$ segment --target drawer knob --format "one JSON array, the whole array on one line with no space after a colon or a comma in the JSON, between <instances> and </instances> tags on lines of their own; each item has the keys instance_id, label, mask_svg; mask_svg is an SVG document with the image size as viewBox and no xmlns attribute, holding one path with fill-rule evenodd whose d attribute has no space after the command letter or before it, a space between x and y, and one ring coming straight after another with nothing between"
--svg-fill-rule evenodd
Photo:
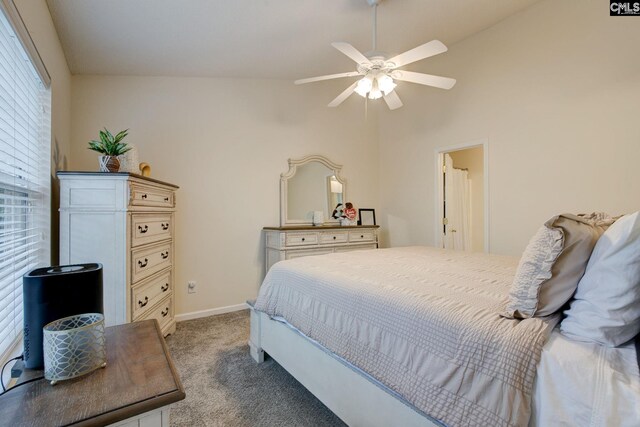
<instances>
[{"instance_id":1,"label":"drawer knob","mask_svg":"<svg viewBox=\"0 0 640 427\"><path fill-rule=\"evenodd\" d=\"M147 194L145 193L146 194L142 194L141 197L143 199L147 199Z\"/></svg>"},{"instance_id":2,"label":"drawer knob","mask_svg":"<svg viewBox=\"0 0 640 427\"><path fill-rule=\"evenodd\" d=\"M161 224L162 230L167 230L169 227L169 223L163 223Z\"/></svg>"},{"instance_id":3,"label":"drawer knob","mask_svg":"<svg viewBox=\"0 0 640 427\"><path fill-rule=\"evenodd\" d=\"M166 292L169 288L169 284L167 282L165 285L161 286L161 290L162 292Z\"/></svg>"},{"instance_id":4,"label":"drawer knob","mask_svg":"<svg viewBox=\"0 0 640 427\"><path fill-rule=\"evenodd\" d=\"M333 236L333 240L336 240L336 236Z\"/></svg>"},{"instance_id":5,"label":"drawer knob","mask_svg":"<svg viewBox=\"0 0 640 427\"><path fill-rule=\"evenodd\" d=\"M362 238L364 238L364 235L359 236Z\"/></svg>"},{"instance_id":6,"label":"drawer knob","mask_svg":"<svg viewBox=\"0 0 640 427\"><path fill-rule=\"evenodd\" d=\"M138 229L140 233L141 234L145 234L148 230L148 225L146 225L143 227L139 225L138 228Z\"/></svg>"},{"instance_id":7,"label":"drawer knob","mask_svg":"<svg viewBox=\"0 0 640 427\"><path fill-rule=\"evenodd\" d=\"M138 260L138 264L140 268L143 268L147 266L148 264L148 259L146 258L145 257L144 262L140 260Z\"/></svg>"},{"instance_id":8,"label":"drawer knob","mask_svg":"<svg viewBox=\"0 0 640 427\"><path fill-rule=\"evenodd\" d=\"M165 197L164 200L165 202L169 202L169 197Z\"/></svg>"},{"instance_id":9,"label":"drawer knob","mask_svg":"<svg viewBox=\"0 0 640 427\"><path fill-rule=\"evenodd\" d=\"M304 243L305 239L303 236L301 240L302 241L303 241Z\"/></svg>"},{"instance_id":10,"label":"drawer knob","mask_svg":"<svg viewBox=\"0 0 640 427\"><path fill-rule=\"evenodd\" d=\"M148 303L148 296L145 296L144 302L140 300L138 302L140 308L145 307Z\"/></svg>"},{"instance_id":11,"label":"drawer knob","mask_svg":"<svg viewBox=\"0 0 640 427\"><path fill-rule=\"evenodd\" d=\"M167 308L161 312L162 317L166 317L168 315L169 311L169 307L165 307Z\"/></svg>"},{"instance_id":12,"label":"drawer knob","mask_svg":"<svg viewBox=\"0 0 640 427\"><path fill-rule=\"evenodd\" d=\"M164 259L168 258L169 254L169 251L166 251L162 253L161 254L162 259Z\"/></svg>"}]
</instances>

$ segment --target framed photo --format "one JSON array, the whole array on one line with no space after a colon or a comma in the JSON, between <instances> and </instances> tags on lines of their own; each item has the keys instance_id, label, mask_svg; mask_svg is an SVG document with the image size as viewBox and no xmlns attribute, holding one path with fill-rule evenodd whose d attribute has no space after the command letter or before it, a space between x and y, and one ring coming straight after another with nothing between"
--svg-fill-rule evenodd
<instances>
[{"instance_id":1,"label":"framed photo","mask_svg":"<svg viewBox=\"0 0 640 427\"><path fill-rule=\"evenodd\" d=\"M373 209L369 209L361 208L363 209L359 209L359 219L358 221L359 225L376 225L375 210Z\"/></svg>"}]
</instances>

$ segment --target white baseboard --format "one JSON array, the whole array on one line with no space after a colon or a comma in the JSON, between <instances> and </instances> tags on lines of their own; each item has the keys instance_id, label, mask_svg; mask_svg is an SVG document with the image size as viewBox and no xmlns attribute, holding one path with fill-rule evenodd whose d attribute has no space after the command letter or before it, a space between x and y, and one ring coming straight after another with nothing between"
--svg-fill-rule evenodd
<instances>
[{"instance_id":1,"label":"white baseboard","mask_svg":"<svg viewBox=\"0 0 640 427\"><path fill-rule=\"evenodd\" d=\"M228 313L250 308L246 303L243 303L235 305L222 307L179 314L175 316L176 321L178 322L200 318L207 317L214 315Z\"/></svg>"}]
</instances>

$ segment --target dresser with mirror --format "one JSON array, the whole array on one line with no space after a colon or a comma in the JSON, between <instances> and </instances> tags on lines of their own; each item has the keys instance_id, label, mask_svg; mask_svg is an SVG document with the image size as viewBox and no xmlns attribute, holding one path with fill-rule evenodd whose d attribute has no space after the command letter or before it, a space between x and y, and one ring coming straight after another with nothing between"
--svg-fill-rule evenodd
<instances>
[{"instance_id":1,"label":"dresser with mirror","mask_svg":"<svg viewBox=\"0 0 640 427\"><path fill-rule=\"evenodd\" d=\"M367 249L376 249L378 245L378 225L356 225L342 226L337 218L331 217L337 205L350 201L347 197L347 182L341 175L342 166L334 163L325 157L318 155L312 155L299 159L288 159L289 170L281 174L280 183L280 226L264 227L265 239L265 273L278 261L300 257ZM323 218L323 223L314 226L314 212L316 223L319 216Z\"/></svg>"}]
</instances>

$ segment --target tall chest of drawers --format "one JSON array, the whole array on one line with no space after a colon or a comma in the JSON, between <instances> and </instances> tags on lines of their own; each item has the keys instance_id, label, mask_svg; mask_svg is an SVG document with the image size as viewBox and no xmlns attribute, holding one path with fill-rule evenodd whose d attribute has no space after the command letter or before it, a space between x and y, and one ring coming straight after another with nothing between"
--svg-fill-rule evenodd
<instances>
[{"instance_id":1,"label":"tall chest of drawers","mask_svg":"<svg viewBox=\"0 0 640 427\"><path fill-rule=\"evenodd\" d=\"M175 332L174 303L174 245L175 193L178 187L172 184L128 173L66 172L57 172L60 183L60 264L71 264L101 262L103 270L105 322L109 326L147 319L157 318L164 336Z\"/></svg>"}]
</instances>

